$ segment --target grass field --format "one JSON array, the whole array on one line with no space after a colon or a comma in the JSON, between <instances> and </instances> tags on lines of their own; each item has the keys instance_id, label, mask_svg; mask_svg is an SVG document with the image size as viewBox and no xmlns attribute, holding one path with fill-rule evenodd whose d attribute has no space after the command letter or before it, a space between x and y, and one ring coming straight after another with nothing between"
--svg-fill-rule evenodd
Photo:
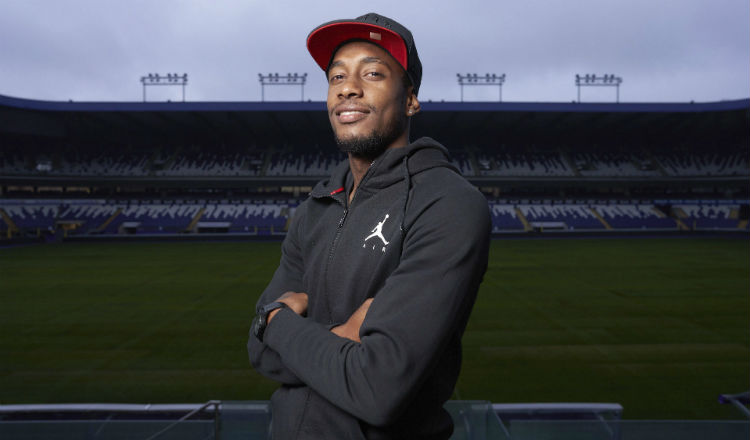
<instances>
[{"instance_id":1,"label":"grass field","mask_svg":"<svg viewBox=\"0 0 750 440\"><path fill-rule=\"evenodd\" d=\"M716 419L741 417L736 409L716 403L717 395L750 389L750 248L747 239L613 239L493 241L490 264L464 339L464 367L453 398L489 400L495 402L621 402L625 419ZM175 243L61 244L0 248L0 403L109 402L201 402L211 399L234 400L268 399L276 385L253 372L246 358L245 343L254 304L279 260L279 243Z\"/></svg>"}]
</instances>

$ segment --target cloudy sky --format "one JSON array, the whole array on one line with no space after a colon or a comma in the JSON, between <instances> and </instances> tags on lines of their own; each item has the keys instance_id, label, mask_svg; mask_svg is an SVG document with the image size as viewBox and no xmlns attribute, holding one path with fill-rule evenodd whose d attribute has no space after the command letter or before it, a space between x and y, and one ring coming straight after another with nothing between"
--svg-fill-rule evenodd
<instances>
[{"instance_id":1,"label":"cloudy sky","mask_svg":"<svg viewBox=\"0 0 750 440\"><path fill-rule=\"evenodd\" d=\"M305 50L306 34L319 23L340 18L351 18L372 11L394 18L412 30L425 70L420 96L421 100L459 100L460 92L455 73L504 73L508 76L502 92L504 101L570 101L576 99L575 73L617 74L623 78L620 95L623 102L699 102L750 97L750 2L744 0L503 0L422 1L400 0L363 1L185 0L0 0L0 94L35 99L89 101L138 101L142 99L141 76L150 73L189 73L188 101L260 101L259 72L308 72L305 99L324 100L325 78ZM590 88L582 90L582 101L614 101L615 91L609 88ZM148 100L181 100L179 87L150 87ZM299 88L278 87L266 90L267 100L299 100ZM497 100L497 91L484 86L464 89L467 100Z\"/></svg>"}]
</instances>

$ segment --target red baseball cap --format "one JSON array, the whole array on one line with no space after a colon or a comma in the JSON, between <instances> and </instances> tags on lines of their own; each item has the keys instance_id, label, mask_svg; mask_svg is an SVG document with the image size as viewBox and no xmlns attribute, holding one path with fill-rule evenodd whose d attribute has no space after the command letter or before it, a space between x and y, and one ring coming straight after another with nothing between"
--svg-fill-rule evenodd
<instances>
[{"instance_id":1,"label":"red baseball cap","mask_svg":"<svg viewBox=\"0 0 750 440\"><path fill-rule=\"evenodd\" d=\"M422 68L411 32L406 28L394 20L374 13L370 13L353 19L337 20L325 23L315 28L307 37L307 47L315 62L326 72L337 49L344 43L351 40L361 40L370 42L383 48L403 67L417 95L421 80Z\"/></svg>"}]
</instances>

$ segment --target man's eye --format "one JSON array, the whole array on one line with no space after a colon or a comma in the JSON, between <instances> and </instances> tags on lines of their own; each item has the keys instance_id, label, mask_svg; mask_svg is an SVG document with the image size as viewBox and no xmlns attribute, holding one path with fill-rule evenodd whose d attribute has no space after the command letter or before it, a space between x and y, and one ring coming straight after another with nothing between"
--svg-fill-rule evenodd
<instances>
[{"instance_id":1,"label":"man's eye","mask_svg":"<svg viewBox=\"0 0 750 440\"><path fill-rule=\"evenodd\" d=\"M370 76L375 77L382 76L380 72L369 72L364 75L366 76Z\"/></svg>"},{"instance_id":2,"label":"man's eye","mask_svg":"<svg viewBox=\"0 0 750 440\"><path fill-rule=\"evenodd\" d=\"M343 77L343 75L339 74L337 75L332 75L329 81L332 82L334 82L342 79Z\"/></svg>"}]
</instances>

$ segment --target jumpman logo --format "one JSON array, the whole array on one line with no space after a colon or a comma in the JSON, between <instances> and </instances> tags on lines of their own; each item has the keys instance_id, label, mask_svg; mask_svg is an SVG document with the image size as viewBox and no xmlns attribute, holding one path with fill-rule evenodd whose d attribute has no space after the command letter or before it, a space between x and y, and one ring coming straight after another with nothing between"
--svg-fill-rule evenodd
<instances>
[{"instance_id":1,"label":"jumpman logo","mask_svg":"<svg viewBox=\"0 0 750 440\"><path fill-rule=\"evenodd\" d=\"M364 248L366 242L370 239L374 237L379 238L383 242L383 246L382 251L385 252L385 248L389 243L385 238L382 231L383 226L389 217L387 213L383 220L383 221L379 222L376 227L372 230L370 235L365 238L363 245ZM375 247L373 244L373 250Z\"/></svg>"}]
</instances>

